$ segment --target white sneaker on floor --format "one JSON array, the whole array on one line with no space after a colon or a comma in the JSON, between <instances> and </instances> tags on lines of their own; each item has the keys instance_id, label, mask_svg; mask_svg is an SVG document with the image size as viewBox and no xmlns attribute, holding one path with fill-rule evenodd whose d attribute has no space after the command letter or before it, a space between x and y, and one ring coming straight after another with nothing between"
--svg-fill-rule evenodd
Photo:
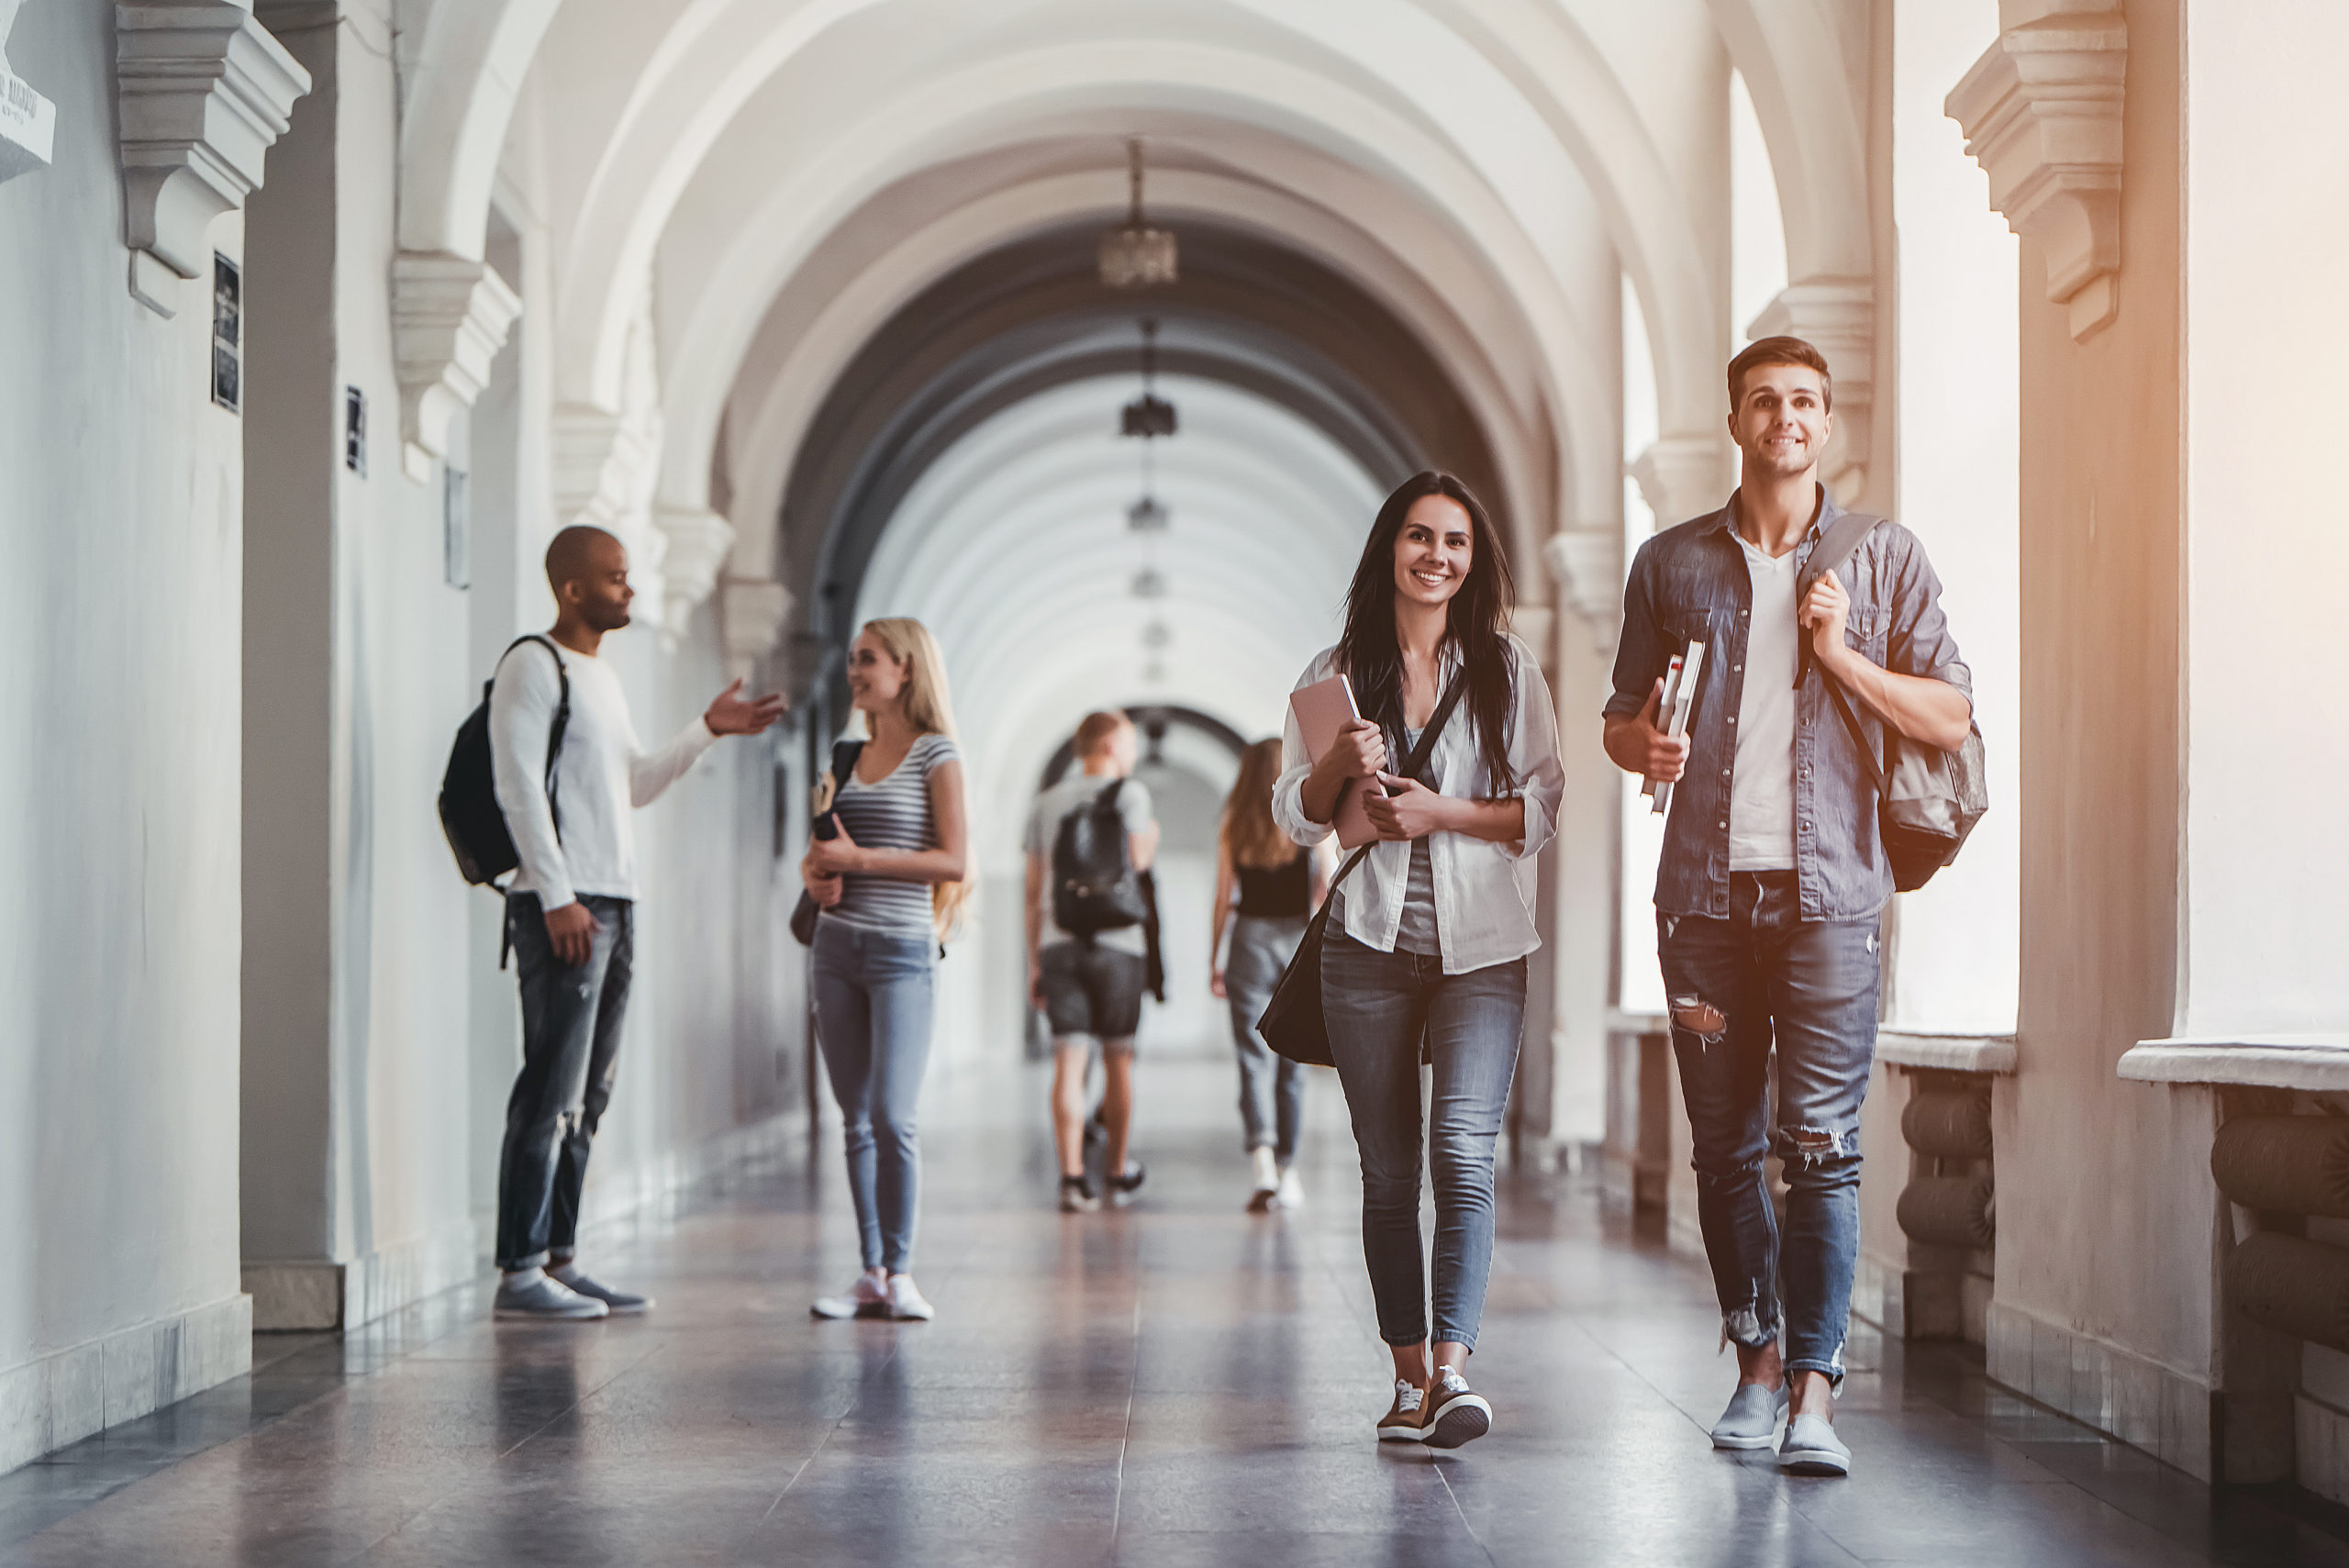
<instances>
[{"instance_id":1,"label":"white sneaker on floor","mask_svg":"<svg viewBox=\"0 0 2349 1568\"><path fill-rule=\"evenodd\" d=\"M1791 1417L1778 1451L1780 1465L1793 1473L1841 1477L1849 1473L1853 1453L1836 1435L1829 1419L1811 1413Z\"/></svg>"},{"instance_id":2,"label":"white sneaker on floor","mask_svg":"<svg viewBox=\"0 0 2349 1568\"><path fill-rule=\"evenodd\" d=\"M1275 1194L1275 1203L1281 1209L1301 1209L1305 1204L1305 1197L1300 1180L1292 1165L1281 1168Z\"/></svg>"},{"instance_id":3,"label":"white sneaker on floor","mask_svg":"<svg viewBox=\"0 0 2349 1568\"><path fill-rule=\"evenodd\" d=\"M494 1319L563 1321L599 1319L609 1315L606 1302L577 1293L538 1268L504 1276L494 1298Z\"/></svg>"},{"instance_id":4,"label":"white sneaker on floor","mask_svg":"<svg viewBox=\"0 0 2349 1568\"><path fill-rule=\"evenodd\" d=\"M840 1319L861 1318L885 1318L891 1316L886 1288L874 1271L860 1275L849 1291L837 1296L820 1297L811 1304L811 1315L818 1318Z\"/></svg>"},{"instance_id":5,"label":"white sneaker on floor","mask_svg":"<svg viewBox=\"0 0 2349 1568\"><path fill-rule=\"evenodd\" d=\"M910 1275L901 1273L891 1275L887 1289L887 1315L896 1319L927 1321L935 1318L935 1308L922 1296Z\"/></svg>"},{"instance_id":6,"label":"white sneaker on floor","mask_svg":"<svg viewBox=\"0 0 2349 1568\"><path fill-rule=\"evenodd\" d=\"M1252 1169L1253 1190L1246 1207L1248 1213L1265 1213L1276 1202L1280 1175L1271 1147L1260 1146L1250 1151Z\"/></svg>"}]
</instances>

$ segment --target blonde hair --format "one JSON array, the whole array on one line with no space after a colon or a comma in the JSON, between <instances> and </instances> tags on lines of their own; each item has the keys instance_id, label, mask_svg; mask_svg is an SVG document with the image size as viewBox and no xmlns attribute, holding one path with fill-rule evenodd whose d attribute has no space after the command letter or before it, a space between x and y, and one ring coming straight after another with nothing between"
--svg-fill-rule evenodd
<instances>
[{"instance_id":1,"label":"blonde hair","mask_svg":"<svg viewBox=\"0 0 2349 1568\"><path fill-rule=\"evenodd\" d=\"M1276 869L1289 864L1304 852L1276 824L1270 810L1273 787L1281 771L1282 741L1269 738L1252 744L1243 752L1236 779L1225 803L1219 822L1219 837L1235 865L1262 870Z\"/></svg>"},{"instance_id":2,"label":"blonde hair","mask_svg":"<svg viewBox=\"0 0 2349 1568\"><path fill-rule=\"evenodd\" d=\"M906 718L918 732L938 734L958 740L942 655L931 632L917 618L897 617L877 618L867 622L860 630L872 635L892 660L906 670L905 684L899 698ZM932 887L933 925L941 939L958 928L971 890L965 882L934 884Z\"/></svg>"}]
</instances>

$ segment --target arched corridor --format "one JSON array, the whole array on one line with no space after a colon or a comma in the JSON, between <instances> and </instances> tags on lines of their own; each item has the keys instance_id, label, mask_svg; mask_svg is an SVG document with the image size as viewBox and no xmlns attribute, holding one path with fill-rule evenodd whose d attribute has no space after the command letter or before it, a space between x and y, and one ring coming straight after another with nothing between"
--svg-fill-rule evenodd
<instances>
[{"instance_id":1,"label":"arched corridor","mask_svg":"<svg viewBox=\"0 0 2349 1568\"><path fill-rule=\"evenodd\" d=\"M1605 1561L2332 1561L2349 1537L2349 1202L2333 1177L2349 1089L2348 849L2329 825L2349 757L2321 586L2349 563L2332 461L2349 326L2334 279L2349 212L2337 142L2320 123L2349 19L2320 0L0 0L0 519L17 565L0 919L12 982L0 1053L0 1559L95 1562L169 1553L154 1519L239 1516L189 1561L526 1561L534 1486L587 1507L599 1440L718 1443L663 1459L675 1490L589 1559L708 1505L708 1561L776 1556L792 1509L887 1561L1553 1561L1577 1540ZM1721 371L1750 339L1812 342L1833 371L1826 492L1920 541L1970 673L1992 807L1955 863L1881 914L1851 1314L1887 1473L1847 1513L1701 1441L1722 1386L1655 907L1665 819L1599 746L1634 555L1739 483ZM1502 1125L1503 1262L1481 1355L1527 1391L1461 1467L1406 1475L1346 1423L1379 1379L1338 1085L1315 1080L1314 1204L1301 1215L1241 1216L1226 1008L1208 989L1219 814L1247 743L1281 732L1292 683L1339 631L1346 584L1382 497L1423 468L1459 473L1489 505L1518 584L1510 627L1555 698L1564 799L1533 869L1523 1032ZM736 678L787 705L771 730L725 737L632 820L633 989L577 1222L659 1289L654 1317L573 1348L484 1319L522 1023L501 903L459 875L435 810L452 738L511 643L556 617L540 559L577 525L626 546L634 621L603 645L618 703L657 747ZM969 819L966 913L938 967L929 1088L940 1320L926 1350L770 1310L847 1273L808 955L788 931L820 776L852 712L851 641L889 616L928 625L952 679ZM1158 819L1166 995L1144 1015L1137 1149L1158 1174L1118 1214L1055 1217L1024 921L1030 809L1090 711L1130 712ZM291 1449L446 1373L455 1451L502 1456L480 1476L362 1478L384 1451L347 1445L304 1473ZM992 1363L1032 1357L1054 1399L999 1413L1048 1424L1085 1480L892 1492L893 1459L987 1475ZM1580 1464L1653 1498L1582 1531L1511 1499ZM766 1448L754 1465L683 1403L698 1329ZM1566 1347L1589 1343L1634 1441L1594 1458ZM1293 1346L1265 1399L1205 1368L1218 1336ZM1305 1501L1293 1537L1202 1496L1232 1485ZM1197 1405L1235 1399L1278 1440L1212 1429ZM485 1490L469 1535L402 1535Z\"/></svg>"}]
</instances>

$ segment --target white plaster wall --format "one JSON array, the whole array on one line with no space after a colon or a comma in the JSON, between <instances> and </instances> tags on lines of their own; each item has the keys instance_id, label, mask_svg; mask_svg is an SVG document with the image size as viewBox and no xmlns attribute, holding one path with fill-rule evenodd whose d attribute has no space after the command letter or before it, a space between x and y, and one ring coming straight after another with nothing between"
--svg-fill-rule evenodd
<instances>
[{"instance_id":1,"label":"white plaster wall","mask_svg":"<svg viewBox=\"0 0 2349 1568\"><path fill-rule=\"evenodd\" d=\"M2349 243L2349 148L2315 108L2338 95L2339 61L2349 46L2349 11L2326 0L2250 0L2227 7L2188 7L2185 316L2191 337L2186 417L2188 726L2185 961L2177 1033L2339 1029L2349 1023L2349 918L2336 892L2349 877L2349 840L2332 828L2349 763L2349 729L2339 722L2337 618L2320 606L2349 570L2349 537L2339 457L2349 410L2349 302L2341 286L2341 258ZM2122 309L2159 307L2131 292L2124 272Z\"/></svg>"},{"instance_id":2,"label":"white plaster wall","mask_svg":"<svg viewBox=\"0 0 2349 1568\"><path fill-rule=\"evenodd\" d=\"M249 1347L233 1330L188 1354L178 1371L123 1359L124 1335L206 1316L242 1321L237 1270L239 422L209 404L209 285L189 284L179 318L164 321L128 295L115 132L111 7L47 2L25 9L7 45L15 70L58 106L54 166L0 186L0 533L16 583L15 610L0 625L0 728L10 739L0 766L0 1465L241 1370ZM240 255L241 226L232 218L215 227L215 244Z\"/></svg>"},{"instance_id":3,"label":"white plaster wall","mask_svg":"<svg viewBox=\"0 0 2349 1568\"><path fill-rule=\"evenodd\" d=\"M1986 740L1992 806L1954 865L1940 873L1927 889L1900 897L1891 989L1891 1027L1930 1033L1999 1035L2014 1030L2020 958L2020 681L2018 247L2003 218L1989 206L1986 175L1965 152L1962 131L1942 113L1943 98L1998 35L1996 0L1898 0L1894 14L1893 201L1898 236L1897 518L1921 539L1944 586L1943 606L1974 679L1976 723Z\"/></svg>"}]
</instances>

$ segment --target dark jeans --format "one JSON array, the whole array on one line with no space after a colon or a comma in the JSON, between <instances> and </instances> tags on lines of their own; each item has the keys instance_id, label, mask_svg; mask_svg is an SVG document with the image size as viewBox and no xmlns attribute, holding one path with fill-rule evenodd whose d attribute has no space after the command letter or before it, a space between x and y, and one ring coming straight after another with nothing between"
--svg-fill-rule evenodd
<instances>
[{"instance_id":1,"label":"dark jeans","mask_svg":"<svg viewBox=\"0 0 2349 1568\"><path fill-rule=\"evenodd\" d=\"M1751 1349L1781 1338L1787 1369L1822 1373L1840 1384L1859 1229L1860 1114L1873 1062L1879 984L1878 920L1805 922L1800 918L1796 873L1731 873L1729 917L1659 916L1660 955L1677 1063L1691 1128L1700 1226L1728 1337ZM1764 1168L1767 1151L1778 1153L1788 1191L1783 1242ZM1769 1117L1775 1043L1776 1126Z\"/></svg>"},{"instance_id":2,"label":"dark jeans","mask_svg":"<svg viewBox=\"0 0 2349 1568\"><path fill-rule=\"evenodd\" d=\"M857 926L822 917L814 940L812 978L820 1048L842 1120L846 1167L864 1266L909 1273L917 1221L920 1165L915 1113L931 1043L935 940L929 930L899 931Z\"/></svg>"},{"instance_id":3,"label":"dark jeans","mask_svg":"<svg viewBox=\"0 0 2349 1568\"><path fill-rule=\"evenodd\" d=\"M1423 1035L1432 1059L1433 1105L1428 1152L1437 1218L1433 1251L1433 1340L1475 1346L1494 1244L1494 1155L1521 1040L1526 982L1524 959L1447 977L1436 954L1383 953L1334 930L1324 940L1322 973L1323 1005L1335 1066L1348 1100L1364 1179L1363 1240L1382 1338L1391 1345L1412 1345L1429 1339L1419 1222L1422 1108L1419 1067Z\"/></svg>"},{"instance_id":4,"label":"dark jeans","mask_svg":"<svg viewBox=\"0 0 2349 1568\"><path fill-rule=\"evenodd\" d=\"M1289 1163L1297 1149L1306 1069L1271 1051L1254 1027L1303 935L1307 917L1278 918L1241 915L1235 918L1225 971L1226 992L1239 1070L1239 1103L1246 1151L1271 1146L1280 1164Z\"/></svg>"},{"instance_id":5,"label":"dark jeans","mask_svg":"<svg viewBox=\"0 0 2349 1568\"><path fill-rule=\"evenodd\" d=\"M551 1252L569 1254L574 1247L581 1194L593 1140L613 1086L632 968L632 902L591 895L579 899L599 924L586 964L569 968L553 952L538 896L520 893L507 899L507 920L519 976L524 1061L509 1099L500 1164L496 1254L500 1268L513 1270L546 1264Z\"/></svg>"}]
</instances>

